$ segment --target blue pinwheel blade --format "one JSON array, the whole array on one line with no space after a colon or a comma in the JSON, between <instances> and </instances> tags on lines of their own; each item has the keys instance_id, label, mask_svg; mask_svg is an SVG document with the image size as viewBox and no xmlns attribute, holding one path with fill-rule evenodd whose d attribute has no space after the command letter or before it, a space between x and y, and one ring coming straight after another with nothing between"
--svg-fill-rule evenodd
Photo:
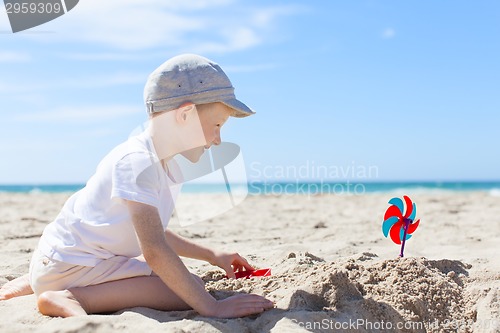
<instances>
[{"instance_id":1,"label":"blue pinwheel blade","mask_svg":"<svg viewBox=\"0 0 500 333\"><path fill-rule=\"evenodd\" d=\"M400 240L403 241L404 233L404 228L401 228L400 233ZM406 240L410 239L412 236L411 234L407 234L406 236Z\"/></svg>"},{"instance_id":2,"label":"blue pinwheel blade","mask_svg":"<svg viewBox=\"0 0 500 333\"><path fill-rule=\"evenodd\" d=\"M413 222L415 218L416 214L416 205L417 204L413 203L413 210L409 217L408 218Z\"/></svg>"},{"instance_id":3,"label":"blue pinwheel blade","mask_svg":"<svg viewBox=\"0 0 500 333\"><path fill-rule=\"evenodd\" d=\"M399 220L398 217L394 216L392 216L383 222L382 226L382 230L385 237L388 237L389 232L392 226Z\"/></svg>"},{"instance_id":4,"label":"blue pinwheel blade","mask_svg":"<svg viewBox=\"0 0 500 333\"><path fill-rule=\"evenodd\" d=\"M401 215L404 215L404 205L402 199L398 198L399 197L395 197L391 199L390 199L388 203L393 205L397 206L401 213Z\"/></svg>"}]
</instances>

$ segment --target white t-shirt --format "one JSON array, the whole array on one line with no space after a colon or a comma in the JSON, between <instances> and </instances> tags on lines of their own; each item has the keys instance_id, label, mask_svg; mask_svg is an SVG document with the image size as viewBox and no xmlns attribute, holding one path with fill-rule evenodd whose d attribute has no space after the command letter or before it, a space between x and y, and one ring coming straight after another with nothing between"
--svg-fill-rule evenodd
<instances>
[{"instance_id":1,"label":"white t-shirt","mask_svg":"<svg viewBox=\"0 0 500 333\"><path fill-rule=\"evenodd\" d=\"M95 173L89 180L84 188L70 197L55 220L46 227L40 240L39 249L43 254L53 259L77 265L94 266L101 260L116 256L136 257L142 254L136 233L127 207L123 199L147 204L157 208L165 230L174 209L174 202L181 186L176 184L165 171L155 151L148 130L136 136L132 137L111 151L99 164Z\"/></svg>"}]
</instances>

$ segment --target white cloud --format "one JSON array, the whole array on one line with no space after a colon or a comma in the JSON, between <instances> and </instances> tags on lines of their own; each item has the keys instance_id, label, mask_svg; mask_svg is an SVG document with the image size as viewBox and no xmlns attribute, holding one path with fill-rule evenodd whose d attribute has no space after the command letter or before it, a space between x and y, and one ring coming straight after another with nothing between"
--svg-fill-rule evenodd
<instances>
[{"instance_id":1,"label":"white cloud","mask_svg":"<svg viewBox=\"0 0 500 333\"><path fill-rule=\"evenodd\" d=\"M277 68L278 66L274 64L270 63L266 64L262 64L248 65L224 66L224 69L226 73L233 73L252 72L271 70Z\"/></svg>"},{"instance_id":2,"label":"white cloud","mask_svg":"<svg viewBox=\"0 0 500 333\"><path fill-rule=\"evenodd\" d=\"M225 31L221 34L224 36L224 40L220 42L210 42L200 43L198 46L192 47L192 50L197 53L205 54L206 53L224 53L228 52L241 50L246 49L261 43L261 40L253 30L246 28L239 28L241 29L230 31Z\"/></svg>"},{"instance_id":3,"label":"white cloud","mask_svg":"<svg viewBox=\"0 0 500 333\"><path fill-rule=\"evenodd\" d=\"M75 8L65 15L44 25L45 30L55 31L53 34L24 35L25 38L32 38L40 41L55 42L65 41L79 43L98 44L112 50L129 51L159 49L183 50L187 48L216 53L228 52L250 48L263 43L268 36L270 27L276 24L276 19L281 16L291 15L300 11L299 7L291 5L260 7L245 7L231 0L201 0L189 1L167 0L145 0L141 1L131 0L86 0L80 2ZM95 53L87 56L91 59L113 59L119 56L114 52L107 51L100 55ZM80 53L76 53L77 57L87 58ZM70 54L69 57L76 57Z\"/></svg>"},{"instance_id":4,"label":"white cloud","mask_svg":"<svg viewBox=\"0 0 500 333\"><path fill-rule=\"evenodd\" d=\"M0 153L14 153L14 156L21 153L21 155L26 154L29 152L41 152L46 151L49 146L51 150L52 149L60 149L72 147L69 144L62 140L55 140L48 138L39 137L35 138L31 138L27 136L16 136L15 140L4 140L0 141ZM2 158L6 158L5 154Z\"/></svg>"},{"instance_id":5,"label":"white cloud","mask_svg":"<svg viewBox=\"0 0 500 333\"><path fill-rule=\"evenodd\" d=\"M65 80L61 86L64 86L66 88L81 88L79 89L105 87L122 85L135 84L144 84L146 80L149 73L118 72L116 73L112 73L108 75L99 75L77 78Z\"/></svg>"},{"instance_id":6,"label":"white cloud","mask_svg":"<svg viewBox=\"0 0 500 333\"><path fill-rule=\"evenodd\" d=\"M12 82L7 83L0 81L0 94L21 94L47 91L51 91L59 89L88 89L103 88L113 86L136 84L143 85L146 81L147 77L150 73L130 72L118 72L105 75L82 76L78 77L60 79L56 78L50 81L37 82L31 81L26 83Z\"/></svg>"},{"instance_id":7,"label":"white cloud","mask_svg":"<svg viewBox=\"0 0 500 333\"><path fill-rule=\"evenodd\" d=\"M0 32L3 33L11 33L12 30L11 29L8 16L6 12L7 11L3 9L6 7L0 6Z\"/></svg>"},{"instance_id":8,"label":"white cloud","mask_svg":"<svg viewBox=\"0 0 500 333\"><path fill-rule=\"evenodd\" d=\"M111 137L115 135L123 133L119 130L115 128L111 127L106 127L102 128L96 127L97 128L92 128L88 130L82 131L81 135L84 137L100 138Z\"/></svg>"},{"instance_id":9,"label":"white cloud","mask_svg":"<svg viewBox=\"0 0 500 333\"><path fill-rule=\"evenodd\" d=\"M124 61L139 60L144 59L144 55L127 53L122 52L116 53L109 52L97 53L78 53L74 53L60 54L61 57L72 60L87 61Z\"/></svg>"},{"instance_id":10,"label":"white cloud","mask_svg":"<svg viewBox=\"0 0 500 333\"><path fill-rule=\"evenodd\" d=\"M13 118L18 121L49 122L72 122L76 123L83 122L99 122L136 114L145 114L145 111L139 107L127 105L109 105L105 106L93 106L77 107L67 106L48 111L32 112L23 113Z\"/></svg>"},{"instance_id":11,"label":"white cloud","mask_svg":"<svg viewBox=\"0 0 500 333\"><path fill-rule=\"evenodd\" d=\"M396 33L396 31L392 28L386 28L382 33L382 38L387 39L391 39L395 37Z\"/></svg>"},{"instance_id":12,"label":"white cloud","mask_svg":"<svg viewBox=\"0 0 500 333\"><path fill-rule=\"evenodd\" d=\"M1 51L0 52L0 63L10 63L23 62L27 62L31 60L32 59L30 55L26 53L17 52Z\"/></svg>"},{"instance_id":13,"label":"white cloud","mask_svg":"<svg viewBox=\"0 0 500 333\"><path fill-rule=\"evenodd\" d=\"M25 84L22 84L14 82L8 82L10 83L2 82L0 80L0 94L3 95L7 95L12 94L12 95L20 93L26 93L30 92L39 91L40 89L44 89L45 85L41 84L43 83L38 84L30 82Z\"/></svg>"},{"instance_id":14,"label":"white cloud","mask_svg":"<svg viewBox=\"0 0 500 333\"><path fill-rule=\"evenodd\" d=\"M267 27L273 24L276 18L283 16L289 16L294 15L298 13L303 13L309 10L309 8L303 5L299 5L291 4L292 5L276 6L256 9L252 16L251 20L258 26L263 27Z\"/></svg>"},{"instance_id":15,"label":"white cloud","mask_svg":"<svg viewBox=\"0 0 500 333\"><path fill-rule=\"evenodd\" d=\"M4 93L8 93L10 88L9 85L0 81L0 94Z\"/></svg>"}]
</instances>

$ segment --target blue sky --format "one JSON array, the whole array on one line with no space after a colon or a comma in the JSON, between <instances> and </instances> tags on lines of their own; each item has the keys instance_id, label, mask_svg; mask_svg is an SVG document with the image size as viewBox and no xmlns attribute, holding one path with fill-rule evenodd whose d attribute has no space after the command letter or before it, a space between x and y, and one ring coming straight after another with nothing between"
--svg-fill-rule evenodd
<instances>
[{"instance_id":1,"label":"blue sky","mask_svg":"<svg viewBox=\"0 0 500 333\"><path fill-rule=\"evenodd\" d=\"M339 180L343 171L348 177L374 181L399 180L499 180L500 176L499 130L500 124L500 1L272 1L212 0L185 1L145 0L82 0L72 11L57 19L23 33L12 34L5 11L0 9L0 183L85 183L103 156L146 119L142 98L143 87L149 73L171 56L186 52L201 54L218 62L232 79L238 97L258 112L246 119L230 119L223 130L223 139L241 145L249 178L270 177L294 178L290 170L307 169L305 178L318 178L313 175L315 169L328 169L331 180ZM363 176L363 170L377 170Z\"/></svg>"}]
</instances>

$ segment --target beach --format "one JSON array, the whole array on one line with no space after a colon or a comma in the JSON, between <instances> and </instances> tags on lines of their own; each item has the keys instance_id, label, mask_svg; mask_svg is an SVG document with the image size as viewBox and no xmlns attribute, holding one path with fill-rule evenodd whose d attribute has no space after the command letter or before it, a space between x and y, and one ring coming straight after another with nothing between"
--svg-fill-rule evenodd
<instances>
[{"instance_id":1,"label":"beach","mask_svg":"<svg viewBox=\"0 0 500 333\"><path fill-rule=\"evenodd\" d=\"M115 330L123 332L358 332L500 332L500 262L498 247L500 243L500 197L497 192L480 191L460 192L433 191L408 193L372 193L359 195L335 195L329 194L307 195L251 195L236 207L216 217L187 226L181 226L173 219L169 228L183 236L210 247L238 252L257 268L271 268L273 276L248 279L225 279L221 269L192 259L183 259L190 271L202 277L213 296L220 299L238 292L249 292L263 295L275 302L276 307L259 315L235 319L216 319L199 316L195 311L164 312L143 308L128 309L111 314L61 319L43 316L37 311L34 295L24 296L0 302L0 332L109 332ZM53 220L70 193L0 193L0 285L26 273L32 253L45 226ZM384 236L381 227L389 198L408 194L417 205L420 225L406 244L404 258L399 257L400 247ZM193 206L200 202L222 202L222 194L184 194Z\"/></svg>"}]
</instances>

